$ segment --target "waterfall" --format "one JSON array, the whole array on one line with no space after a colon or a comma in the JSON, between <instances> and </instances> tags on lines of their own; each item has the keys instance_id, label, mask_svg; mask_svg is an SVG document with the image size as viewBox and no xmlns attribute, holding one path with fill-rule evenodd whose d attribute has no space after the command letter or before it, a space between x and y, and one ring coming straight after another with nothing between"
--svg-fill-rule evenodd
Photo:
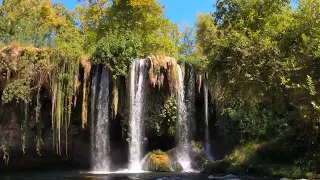
<instances>
[{"instance_id":1,"label":"waterfall","mask_svg":"<svg viewBox=\"0 0 320 180\"><path fill-rule=\"evenodd\" d=\"M139 59L132 62L132 65L130 75L130 129L129 158L130 156L129 165L129 170L135 172L142 171L142 164L141 160L142 156L142 142L143 128L145 101L145 90L147 70L146 64L144 59ZM138 80L137 77L137 73L138 75Z\"/></svg>"},{"instance_id":2,"label":"waterfall","mask_svg":"<svg viewBox=\"0 0 320 180\"><path fill-rule=\"evenodd\" d=\"M92 80L91 95L91 109L90 113L91 117L91 165L92 169L93 169L95 162L95 126L96 102L96 95L98 79L99 71L99 66L96 66Z\"/></svg>"},{"instance_id":3,"label":"waterfall","mask_svg":"<svg viewBox=\"0 0 320 180\"><path fill-rule=\"evenodd\" d=\"M187 118L187 113L185 99L184 83L184 79L182 75L181 67L178 64L178 75L179 83L178 104L178 125L177 123L178 129L178 150L177 157L179 162L183 168L184 171L190 171L192 170L191 165L191 161L189 155L189 128Z\"/></svg>"},{"instance_id":4,"label":"waterfall","mask_svg":"<svg viewBox=\"0 0 320 180\"><path fill-rule=\"evenodd\" d=\"M209 117L208 106L208 90L207 85L208 84L204 83L204 105L205 113L204 111L205 115L204 113L205 119L205 150L204 148L206 156L209 160L213 160L213 157L211 153L211 149L209 141L209 126L208 121Z\"/></svg>"},{"instance_id":5,"label":"waterfall","mask_svg":"<svg viewBox=\"0 0 320 180\"><path fill-rule=\"evenodd\" d=\"M195 73L194 69L190 69L189 74L188 86L187 95L187 107L188 111L187 113L188 117L187 119L189 120L190 124L189 124L191 128L189 133L192 135L196 130L195 113L195 88L196 90L195 83Z\"/></svg>"},{"instance_id":6,"label":"waterfall","mask_svg":"<svg viewBox=\"0 0 320 180\"><path fill-rule=\"evenodd\" d=\"M103 67L102 71L100 87L99 93L99 97L96 104L95 95L96 97L96 87L98 79L98 69L96 70L95 75L93 80L92 91L92 102L91 107L92 127L92 165L93 171L109 171L110 166L109 149L109 91L109 73L107 68ZM97 116L95 119L95 113L97 107Z\"/></svg>"}]
</instances>

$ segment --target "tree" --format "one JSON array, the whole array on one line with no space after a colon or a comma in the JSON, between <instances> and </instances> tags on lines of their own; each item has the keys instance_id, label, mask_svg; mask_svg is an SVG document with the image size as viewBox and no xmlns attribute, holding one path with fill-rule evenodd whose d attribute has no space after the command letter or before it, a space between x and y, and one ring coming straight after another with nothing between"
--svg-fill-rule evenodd
<instances>
[{"instance_id":1,"label":"tree","mask_svg":"<svg viewBox=\"0 0 320 180\"><path fill-rule=\"evenodd\" d=\"M7 25L1 30L1 40L7 43L13 40L18 40L26 44L31 44L38 47L49 45L55 30L61 26L65 26L65 18L60 15L59 17L57 10L58 5L54 5L50 0L37 0L33 1L29 0L25 1L15 0L10 1L3 1L0 9L1 15L0 22Z\"/></svg>"},{"instance_id":2,"label":"tree","mask_svg":"<svg viewBox=\"0 0 320 180\"><path fill-rule=\"evenodd\" d=\"M177 46L179 42L179 33L177 25L169 21L169 19L164 17L164 7L159 4L157 0L146 0L142 1L132 0L125 0L103 1L84 1L84 6L78 8L79 15L82 26L82 31L87 39L86 47L93 47L96 42L101 38L105 36L106 32L114 31L127 32L141 37L142 43L141 52L146 56L152 54L163 54L175 56L178 52ZM92 48L90 52L95 51Z\"/></svg>"},{"instance_id":3,"label":"tree","mask_svg":"<svg viewBox=\"0 0 320 180\"><path fill-rule=\"evenodd\" d=\"M197 41L203 55L207 58L208 64L206 68L214 97L220 112L224 113L224 117L233 121L238 126L244 123L268 123L260 118L263 109L271 110L273 119L281 118L285 115L285 121L275 123L279 126L286 122L290 128L299 127L303 132L307 133L310 141L308 147L315 147L312 143L317 144L313 137L317 137L318 130L316 130L319 125L317 121L319 117L318 110L318 100L316 95L320 89L316 88L318 83L319 76L317 72L319 55L319 20L319 1L313 0L301 0L297 9L292 8L287 0L268 1L264 0L253 0L249 1L239 0L218 0L216 6L218 10L210 15L199 15L197 22ZM308 120L308 125L301 124L301 119ZM242 117L243 121L239 121Z\"/></svg>"},{"instance_id":4,"label":"tree","mask_svg":"<svg viewBox=\"0 0 320 180\"><path fill-rule=\"evenodd\" d=\"M103 19L107 18L110 10L111 2L110 0L80 0L81 4L76 7L77 17L80 23L80 28L82 35L84 38L84 42L83 47L85 51L88 55L93 53L95 49L95 45L102 36L98 34L102 32L108 30L108 29L103 28L101 23Z\"/></svg>"}]
</instances>

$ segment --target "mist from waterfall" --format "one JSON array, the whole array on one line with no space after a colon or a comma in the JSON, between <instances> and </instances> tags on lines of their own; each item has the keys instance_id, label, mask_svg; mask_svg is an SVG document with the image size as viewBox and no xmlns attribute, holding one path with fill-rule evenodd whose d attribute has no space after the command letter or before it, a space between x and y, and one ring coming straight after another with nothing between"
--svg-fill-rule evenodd
<instances>
[{"instance_id":1,"label":"mist from waterfall","mask_svg":"<svg viewBox=\"0 0 320 180\"><path fill-rule=\"evenodd\" d=\"M103 66L99 91L99 96L96 101L96 95L98 79L98 66L94 75L92 86L91 109L91 113L92 123L91 127L92 153L91 162L93 171L98 171L109 172L110 168L109 145L110 141L109 140L109 73L107 68ZM95 116L97 110L97 118Z\"/></svg>"},{"instance_id":2,"label":"mist from waterfall","mask_svg":"<svg viewBox=\"0 0 320 180\"><path fill-rule=\"evenodd\" d=\"M191 161L189 155L189 127L187 119L187 112L185 99L184 80L182 73L181 67L179 65L177 66L178 70L179 87L178 98L178 121L177 125L178 131L178 144L177 157L178 161L181 165L183 167L183 171L192 171L191 165Z\"/></svg>"},{"instance_id":3,"label":"mist from waterfall","mask_svg":"<svg viewBox=\"0 0 320 180\"><path fill-rule=\"evenodd\" d=\"M208 92L208 88L206 83L204 83L204 108L205 112L204 110L205 122L205 153L206 157L210 160L213 160L213 157L211 153L211 147L209 141L210 140L209 137L209 120L208 103L208 99L209 97Z\"/></svg>"},{"instance_id":4,"label":"mist from waterfall","mask_svg":"<svg viewBox=\"0 0 320 180\"><path fill-rule=\"evenodd\" d=\"M144 124L144 110L146 101L145 92L145 88L147 77L147 67L146 63L144 59L138 59L132 62L130 74L130 131L129 154L129 171L134 172L138 172L142 171L142 159L141 161L143 151L142 150L142 139Z\"/></svg>"}]
</instances>

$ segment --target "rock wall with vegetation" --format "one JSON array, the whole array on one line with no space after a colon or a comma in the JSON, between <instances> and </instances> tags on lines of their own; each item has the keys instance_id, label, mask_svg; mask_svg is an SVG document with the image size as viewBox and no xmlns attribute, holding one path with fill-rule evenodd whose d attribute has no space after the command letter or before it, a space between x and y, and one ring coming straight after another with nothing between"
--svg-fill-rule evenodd
<instances>
[{"instance_id":1,"label":"rock wall with vegetation","mask_svg":"<svg viewBox=\"0 0 320 180\"><path fill-rule=\"evenodd\" d=\"M206 172L259 173L263 175L274 175L300 177L311 177L320 172L319 111L319 86L320 2L316 0L302 0L293 3L288 0L269 1L265 0L217 0L215 13L207 14L199 14L195 28L186 27L183 32L179 32L178 26L165 17L165 8L155 0L82 0L74 11L67 10L64 5L54 3L49 0L37 0L29 1L11 0L2 2L0 9L0 93L1 97L0 126L0 154L5 161L0 161L1 165L8 164L27 167L28 163L34 162L52 164L64 162L87 165L90 140L90 113L88 109L90 102L92 76L96 67L107 66L112 75L110 95L112 107L111 136L111 149L124 149L124 152L111 151L113 157L118 162L125 163L128 131L128 106L126 102L128 89L128 74L132 60L136 58L145 58L148 63L148 87L146 135L149 139L148 146L149 151L160 149L164 151L174 148L175 123L177 119L175 112L176 107L175 94L178 88L176 67L179 62L183 70L186 88L189 89L189 80L195 78L195 83L194 107L187 105L193 115L188 117L192 123L192 134L195 140L200 141L204 139L203 108L203 84L207 84L210 91L209 120L210 137L215 159L223 159L207 166ZM158 154L153 159L167 160Z\"/></svg>"}]
</instances>

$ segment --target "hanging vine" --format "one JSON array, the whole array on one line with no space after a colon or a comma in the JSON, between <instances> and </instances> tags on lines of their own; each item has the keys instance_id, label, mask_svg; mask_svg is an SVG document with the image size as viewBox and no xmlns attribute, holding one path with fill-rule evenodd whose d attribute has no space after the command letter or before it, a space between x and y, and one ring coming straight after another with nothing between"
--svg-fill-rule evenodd
<instances>
[{"instance_id":1,"label":"hanging vine","mask_svg":"<svg viewBox=\"0 0 320 180\"><path fill-rule=\"evenodd\" d=\"M159 88L163 86L164 85L165 75L167 75L169 87L171 93L175 92L179 89L178 84L179 86L178 80L177 63L176 59L170 57L158 55L151 55L146 58L146 60L149 65L149 73L148 71L150 83L153 87L157 87Z\"/></svg>"},{"instance_id":2,"label":"hanging vine","mask_svg":"<svg viewBox=\"0 0 320 180\"><path fill-rule=\"evenodd\" d=\"M42 123L40 121L41 107L40 96L40 92L41 86L38 86L37 92L36 103L36 109L35 107L36 115L36 119L37 131L37 135L36 140L37 138L36 145L36 149L37 153L41 156L40 150L41 150L42 141L41 136L42 132L41 128L42 130Z\"/></svg>"},{"instance_id":3,"label":"hanging vine","mask_svg":"<svg viewBox=\"0 0 320 180\"><path fill-rule=\"evenodd\" d=\"M3 153L3 159L6 165L8 165L10 157L9 152L7 150L7 146L4 144L0 147Z\"/></svg>"},{"instance_id":4,"label":"hanging vine","mask_svg":"<svg viewBox=\"0 0 320 180\"><path fill-rule=\"evenodd\" d=\"M23 122L21 126L21 133L22 131L21 135L22 147L23 154L25 154L26 146L26 133L28 126L28 116L29 106L28 101L25 101L24 104L24 118Z\"/></svg>"},{"instance_id":5,"label":"hanging vine","mask_svg":"<svg viewBox=\"0 0 320 180\"><path fill-rule=\"evenodd\" d=\"M52 96L51 100L52 104L51 115L52 119L52 123L53 139L52 137L53 141L52 143L53 145L53 152L55 152L56 133L56 117L54 113L56 112L56 102L58 90L58 86L56 82L54 81L52 82L51 83L51 88Z\"/></svg>"},{"instance_id":6,"label":"hanging vine","mask_svg":"<svg viewBox=\"0 0 320 180\"><path fill-rule=\"evenodd\" d=\"M73 108L73 102L75 102L75 96L77 95L78 87L78 81L77 77L79 73L79 55L76 53L68 53L66 49L55 49L51 51L50 58L55 66L52 71L50 80L51 92L52 107L51 111L52 115L53 142L54 146L54 153L61 155L61 137L62 133L61 128L64 127L65 145L66 154L68 154L68 129L70 125L72 108Z\"/></svg>"},{"instance_id":7,"label":"hanging vine","mask_svg":"<svg viewBox=\"0 0 320 180\"><path fill-rule=\"evenodd\" d=\"M117 79L112 78L113 83L112 98L113 96L112 103L112 112L114 119L117 116L118 112L119 100L119 96L118 81Z\"/></svg>"},{"instance_id":8,"label":"hanging vine","mask_svg":"<svg viewBox=\"0 0 320 180\"><path fill-rule=\"evenodd\" d=\"M201 92L201 88L203 83L203 74L202 73L198 73L196 76L196 81L198 85L198 92L200 93Z\"/></svg>"},{"instance_id":9,"label":"hanging vine","mask_svg":"<svg viewBox=\"0 0 320 180\"><path fill-rule=\"evenodd\" d=\"M81 58L81 63L84 68L83 86L83 93L82 110L82 116L81 114L82 122L82 128L85 128L86 124L87 124L88 112L87 113L88 105L88 92L89 88L87 88L88 80L89 74L90 76L91 66L91 61L90 57L87 57L85 56Z\"/></svg>"}]
</instances>

